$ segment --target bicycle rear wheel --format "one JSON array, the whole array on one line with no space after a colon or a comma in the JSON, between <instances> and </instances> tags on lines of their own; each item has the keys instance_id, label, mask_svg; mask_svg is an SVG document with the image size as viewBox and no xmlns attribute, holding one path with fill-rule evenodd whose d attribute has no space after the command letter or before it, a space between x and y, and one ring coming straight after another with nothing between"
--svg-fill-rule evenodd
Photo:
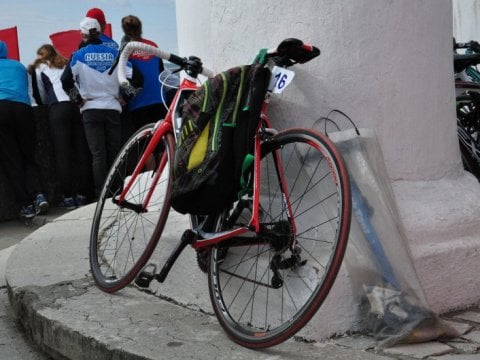
<instances>
[{"instance_id":1,"label":"bicycle rear wheel","mask_svg":"<svg viewBox=\"0 0 480 360\"><path fill-rule=\"evenodd\" d=\"M459 138L459 143L462 161L465 170L466 170L472 174L480 181L480 144L461 126L457 124L457 130Z\"/></svg>"},{"instance_id":2,"label":"bicycle rear wheel","mask_svg":"<svg viewBox=\"0 0 480 360\"><path fill-rule=\"evenodd\" d=\"M242 243L239 239L223 242L211 250L209 281L210 294L214 310L223 328L235 342L250 348L262 348L276 345L294 335L309 321L324 301L336 277L342 262L349 233L351 214L351 200L349 180L346 168L340 154L330 140L320 133L303 129L291 129L279 133L261 145L261 204L260 219L262 230L257 239ZM289 217L288 207L293 214L293 219Z\"/></svg>"},{"instance_id":3,"label":"bicycle rear wheel","mask_svg":"<svg viewBox=\"0 0 480 360\"><path fill-rule=\"evenodd\" d=\"M457 97L457 130L462 161L464 168L480 180L480 115L477 103L478 101L477 97L472 98L470 94L464 94Z\"/></svg>"},{"instance_id":4,"label":"bicycle rear wheel","mask_svg":"<svg viewBox=\"0 0 480 360\"><path fill-rule=\"evenodd\" d=\"M164 135L136 179L125 198L126 203L119 204L118 198L123 188L128 182L135 168L152 137L154 124L149 124L136 132L124 146L111 168L96 207L90 235L90 265L93 277L97 286L102 290L108 292L115 292L128 285L148 261L157 244L162 232L169 213L172 182L174 143L173 134ZM143 205L146 197L152 187L154 191L145 209Z\"/></svg>"}]
</instances>

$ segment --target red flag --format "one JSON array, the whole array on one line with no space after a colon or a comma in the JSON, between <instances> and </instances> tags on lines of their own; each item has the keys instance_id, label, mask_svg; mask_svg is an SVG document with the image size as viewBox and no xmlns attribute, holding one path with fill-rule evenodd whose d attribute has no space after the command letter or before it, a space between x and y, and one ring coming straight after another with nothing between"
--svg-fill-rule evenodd
<instances>
[{"instance_id":1,"label":"red flag","mask_svg":"<svg viewBox=\"0 0 480 360\"><path fill-rule=\"evenodd\" d=\"M112 38L112 27L110 23L108 23L105 25L104 34L106 35L111 38Z\"/></svg>"},{"instance_id":2,"label":"red flag","mask_svg":"<svg viewBox=\"0 0 480 360\"><path fill-rule=\"evenodd\" d=\"M7 58L11 59L20 60L18 41L17 28L16 26L14 27L1 30L0 31L0 40L2 40L6 43L7 47Z\"/></svg>"},{"instance_id":3,"label":"red flag","mask_svg":"<svg viewBox=\"0 0 480 360\"><path fill-rule=\"evenodd\" d=\"M54 33L49 36L55 49L63 56L68 59L69 59L72 53L77 50L82 39L81 35L80 30L69 30L65 31Z\"/></svg>"},{"instance_id":4,"label":"red flag","mask_svg":"<svg viewBox=\"0 0 480 360\"><path fill-rule=\"evenodd\" d=\"M66 58L70 58L71 54L78 49L79 45L82 40L80 30L66 30L68 31L59 32L52 34L49 36L52 42L52 44L59 53ZM110 23L107 23L105 27L104 34L112 38L112 28Z\"/></svg>"}]
</instances>

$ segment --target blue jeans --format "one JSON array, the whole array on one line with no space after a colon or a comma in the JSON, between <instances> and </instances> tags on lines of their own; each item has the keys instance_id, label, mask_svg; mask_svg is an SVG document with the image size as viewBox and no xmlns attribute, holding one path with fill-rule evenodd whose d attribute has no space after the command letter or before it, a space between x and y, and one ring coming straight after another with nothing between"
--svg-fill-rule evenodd
<instances>
[{"instance_id":1,"label":"blue jeans","mask_svg":"<svg viewBox=\"0 0 480 360\"><path fill-rule=\"evenodd\" d=\"M102 188L110 167L113 163L121 147L121 137L120 114L117 110L94 109L86 110L82 113L82 119L85 131L87 141L92 157L92 164L95 192L96 199L100 195Z\"/></svg>"}]
</instances>

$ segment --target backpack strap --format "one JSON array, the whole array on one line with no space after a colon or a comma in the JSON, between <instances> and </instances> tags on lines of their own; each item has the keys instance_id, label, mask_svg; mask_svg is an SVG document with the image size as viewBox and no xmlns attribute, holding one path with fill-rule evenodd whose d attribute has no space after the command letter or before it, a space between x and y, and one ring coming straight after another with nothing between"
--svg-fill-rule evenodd
<instances>
[{"instance_id":1,"label":"backpack strap","mask_svg":"<svg viewBox=\"0 0 480 360\"><path fill-rule=\"evenodd\" d=\"M265 49L260 49L253 61L252 64L260 64L264 65L266 62L266 57L268 49L264 48Z\"/></svg>"},{"instance_id":2,"label":"backpack strap","mask_svg":"<svg viewBox=\"0 0 480 360\"><path fill-rule=\"evenodd\" d=\"M253 186L249 186L247 179L246 181L247 175L254 161L254 156L251 154L246 154L242 164L242 169L240 181L241 188L238 193L238 199L240 200L242 196L243 196L247 194L253 190Z\"/></svg>"},{"instance_id":3,"label":"backpack strap","mask_svg":"<svg viewBox=\"0 0 480 360\"><path fill-rule=\"evenodd\" d=\"M242 169L241 173L240 182L241 188L238 193L238 199L247 194L252 192L253 186L248 184L248 174L254 161L254 155L247 153L244 158L242 164ZM266 63L268 49L264 48L265 49L260 49L255 58L252 65L259 65L263 68ZM252 94L253 89L248 88L248 92L244 108L243 106L242 111L250 111L250 106Z\"/></svg>"}]
</instances>

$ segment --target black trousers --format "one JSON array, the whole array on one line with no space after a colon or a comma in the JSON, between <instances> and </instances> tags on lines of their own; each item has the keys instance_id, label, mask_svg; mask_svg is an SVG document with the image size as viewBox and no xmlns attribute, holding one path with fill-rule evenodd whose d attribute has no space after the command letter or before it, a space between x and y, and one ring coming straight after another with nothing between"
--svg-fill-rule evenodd
<instances>
[{"instance_id":1,"label":"black trousers","mask_svg":"<svg viewBox=\"0 0 480 360\"><path fill-rule=\"evenodd\" d=\"M35 159L35 130L34 117L32 107L20 102L5 100L0 100L0 163L16 197L17 202L21 205L31 205L36 194L42 192L42 188L40 180L40 174Z\"/></svg>"},{"instance_id":2,"label":"black trousers","mask_svg":"<svg viewBox=\"0 0 480 360\"><path fill-rule=\"evenodd\" d=\"M49 107L49 124L50 136L54 147L56 166L56 170L60 186L60 190L64 197L71 197L80 194L86 196L92 195L93 187L93 183L90 151L86 140L85 133L81 120L80 112L77 106L69 102L60 102Z\"/></svg>"},{"instance_id":3,"label":"black trousers","mask_svg":"<svg viewBox=\"0 0 480 360\"><path fill-rule=\"evenodd\" d=\"M85 110L82 114L82 120L85 131L86 137L92 158L92 164L95 192L96 199L99 196L110 167L113 163L121 147L121 137L120 112L115 110L95 109Z\"/></svg>"}]
</instances>

